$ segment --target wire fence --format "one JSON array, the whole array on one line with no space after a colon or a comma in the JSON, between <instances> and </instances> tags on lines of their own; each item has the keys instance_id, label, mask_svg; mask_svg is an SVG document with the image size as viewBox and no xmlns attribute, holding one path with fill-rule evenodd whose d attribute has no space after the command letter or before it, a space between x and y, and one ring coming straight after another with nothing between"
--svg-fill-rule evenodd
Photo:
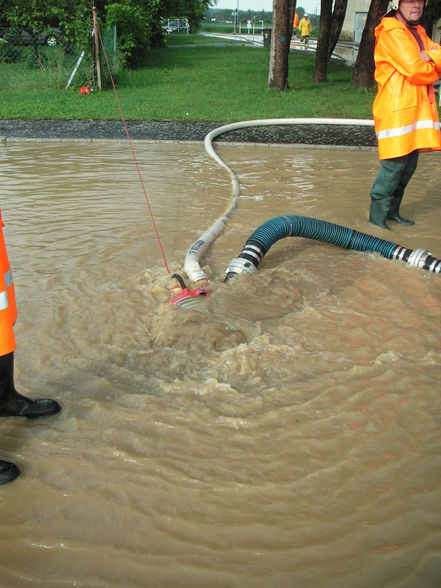
<instances>
[{"instance_id":1,"label":"wire fence","mask_svg":"<svg viewBox=\"0 0 441 588\"><path fill-rule=\"evenodd\" d=\"M85 85L93 85L96 78L96 63L93 38L90 39L89 47L81 48L69 42L60 30L54 29L47 32L31 32L23 30L0 29L0 85L2 89L11 89L15 88L26 89L46 89L53 88L58 89L71 88L76 89ZM102 38L104 47L111 70L112 76L116 76L119 70L118 46L116 28L102 31ZM108 83L109 79L106 63L101 55L101 68L103 84Z\"/></svg>"}]
</instances>

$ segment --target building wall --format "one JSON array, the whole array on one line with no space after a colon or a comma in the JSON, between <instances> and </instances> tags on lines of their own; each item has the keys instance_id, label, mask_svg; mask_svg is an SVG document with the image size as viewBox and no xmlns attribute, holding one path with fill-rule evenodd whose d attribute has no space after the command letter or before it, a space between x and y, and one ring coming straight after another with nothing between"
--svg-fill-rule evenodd
<instances>
[{"instance_id":1,"label":"building wall","mask_svg":"<svg viewBox=\"0 0 441 588\"><path fill-rule=\"evenodd\" d=\"M432 35L431 37L433 41L439 44L441 44L441 18L433 24L433 28Z\"/></svg>"},{"instance_id":2,"label":"building wall","mask_svg":"<svg viewBox=\"0 0 441 588\"><path fill-rule=\"evenodd\" d=\"M369 9L370 4L370 0L348 0L348 2L345 19L343 25L341 37L342 40L360 41L354 37L356 37L356 24L358 31L362 30L364 21Z\"/></svg>"},{"instance_id":3,"label":"building wall","mask_svg":"<svg viewBox=\"0 0 441 588\"><path fill-rule=\"evenodd\" d=\"M370 5L370 0L348 0L348 2L345 19L343 25L341 36L341 40L349 40L359 42L360 38L357 38L357 30L359 35L362 30ZM432 40L441 45L441 18L433 24Z\"/></svg>"}]
</instances>

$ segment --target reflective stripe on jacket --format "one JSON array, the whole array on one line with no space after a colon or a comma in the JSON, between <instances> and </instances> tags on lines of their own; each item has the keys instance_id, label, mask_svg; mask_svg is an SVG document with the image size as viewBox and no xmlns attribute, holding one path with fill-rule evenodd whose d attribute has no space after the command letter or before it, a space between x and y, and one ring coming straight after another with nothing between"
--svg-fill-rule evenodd
<instances>
[{"instance_id":1,"label":"reflective stripe on jacket","mask_svg":"<svg viewBox=\"0 0 441 588\"><path fill-rule=\"evenodd\" d=\"M8 259L5 242L3 234L3 223L0 209L0 356L5 355L15 350L15 340L13 328L17 315L13 278Z\"/></svg>"},{"instance_id":2,"label":"reflective stripe on jacket","mask_svg":"<svg viewBox=\"0 0 441 588\"><path fill-rule=\"evenodd\" d=\"M425 52L432 58L434 62L424 62L420 55L420 49L416 39L404 24L392 17L384 17L375 31L375 78L378 85L378 90L373 106L373 112L380 159L386 159L402 156L419 149L437 150L441 148L441 135L433 84L438 79L441 72L441 47L432 42L422 27L418 24L417 31L423 43Z\"/></svg>"}]
</instances>

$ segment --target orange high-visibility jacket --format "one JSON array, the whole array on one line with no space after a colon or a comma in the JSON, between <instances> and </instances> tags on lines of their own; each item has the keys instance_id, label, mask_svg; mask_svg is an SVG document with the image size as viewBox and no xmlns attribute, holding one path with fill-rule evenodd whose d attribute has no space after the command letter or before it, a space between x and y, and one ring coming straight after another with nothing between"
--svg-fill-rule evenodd
<instances>
[{"instance_id":1,"label":"orange high-visibility jacket","mask_svg":"<svg viewBox=\"0 0 441 588\"><path fill-rule=\"evenodd\" d=\"M417 25L417 30L424 46L424 51L432 58L434 62L424 62L420 55L420 49L417 41L405 25L393 17L384 17L375 31L375 76L378 86L378 90L373 106L373 113L380 160L402 156L419 149L437 150L441 148L441 135L433 84L439 78L441 71L441 47L432 42L421 25Z\"/></svg>"},{"instance_id":2,"label":"orange high-visibility jacket","mask_svg":"<svg viewBox=\"0 0 441 588\"><path fill-rule=\"evenodd\" d=\"M17 316L14 285L11 271L7 254L5 242L3 234L3 228L4 224L2 220L0 208L0 356L10 353L15 350L15 340L13 326L16 320Z\"/></svg>"},{"instance_id":3,"label":"orange high-visibility jacket","mask_svg":"<svg viewBox=\"0 0 441 588\"><path fill-rule=\"evenodd\" d=\"M295 12L293 19L293 28L296 29L299 21L299 18L297 12Z\"/></svg>"}]
</instances>

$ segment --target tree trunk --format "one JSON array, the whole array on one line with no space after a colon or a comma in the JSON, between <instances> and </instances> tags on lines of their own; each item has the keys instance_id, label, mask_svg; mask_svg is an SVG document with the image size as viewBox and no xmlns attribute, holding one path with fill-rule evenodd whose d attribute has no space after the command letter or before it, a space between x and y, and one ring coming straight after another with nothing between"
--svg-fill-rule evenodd
<instances>
[{"instance_id":1,"label":"tree trunk","mask_svg":"<svg viewBox=\"0 0 441 588\"><path fill-rule=\"evenodd\" d=\"M375 65L374 58L375 36L374 32L381 19L385 15L388 6L389 0L371 0L365 26L363 32L357 57L352 76L352 86L365 89L370 88L374 85L374 79Z\"/></svg>"},{"instance_id":2,"label":"tree trunk","mask_svg":"<svg viewBox=\"0 0 441 588\"><path fill-rule=\"evenodd\" d=\"M332 9L332 0L321 0L321 5L319 31L318 38L315 61L315 67L313 75L313 80L316 82L327 82L328 51L331 25Z\"/></svg>"},{"instance_id":3,"label":"tree trunk","mask_svg":"<svg viewBox=\"0 0 441 588\"><path fill-rule=\"evenodd\" d=\"M292 0L273 0L273 20L271 40L270 58L268 82L268 86L278 88L282 90L287 90L288 86L287 77L288 79L288 58L292 29L292 18L290 19L291 12L290 7Z\"/></svg>"},{"instance_id":4,"label":"tree trunk","mask_svg":"<svg viewBox=\"0 0 441 588\"><path fill-rule=\"evenodd\" d=\"M335 0L334 5L331 22L330 35L328 50L328 60L330 59L334 50L339 39L345 18L348 0Z\"/></svg>"},{"instance_id":5,"label":"tree trunk","mask_svg":"<svg viewBox=\"0 0 441 588\"><path fill-rule=\"evenodd\" d=\"M288 50L288 54L289 52L292 36L293 30L293 26L294 16L296 9L296 4L297 0L288 0L289 4L289 12L288 19L290 24L288 27L289 33Z\"/></svg>"}]
</instances>

